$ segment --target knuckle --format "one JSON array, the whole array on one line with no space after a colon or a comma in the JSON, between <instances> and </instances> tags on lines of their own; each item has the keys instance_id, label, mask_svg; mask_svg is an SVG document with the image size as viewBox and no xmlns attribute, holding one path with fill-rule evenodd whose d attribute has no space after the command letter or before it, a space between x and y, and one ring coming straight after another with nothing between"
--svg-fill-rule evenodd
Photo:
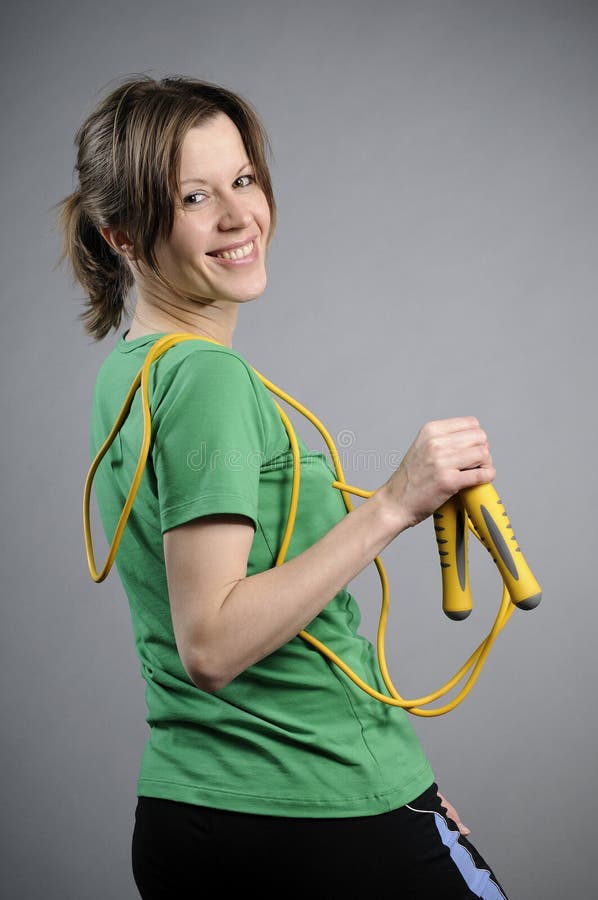
<instances>
[{"instance_id":1,"label":"knuckle","mask_svg":"<svg viewBox=\"0 0 598 900\"><path fill-rule=\"evenodd\" d=\"M428 449L431 454L436 455L442 447L442 441L440 437L432 435L433 436L428 437L427 444Z\"/></svg>"},{"instance_id":2,"label":"knuckle","mask_svg":"<svg viewBox=\"0 0 598 900\"><path fill-rule=\"evenodd\" d=\"M434 432L434 428L435 424L434 422L426 422L421 428L419 434L425 439L429 438Z\"/></svg>"}]
</instances>

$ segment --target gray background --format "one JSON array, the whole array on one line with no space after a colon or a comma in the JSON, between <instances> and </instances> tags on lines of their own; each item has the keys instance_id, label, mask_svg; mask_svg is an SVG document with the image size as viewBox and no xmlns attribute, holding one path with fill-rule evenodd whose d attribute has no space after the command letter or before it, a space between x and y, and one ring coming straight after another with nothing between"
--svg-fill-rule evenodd
<instances>
[{"instance_id":1,"label":"gray background","mask_svg":"<svg viewBox=\"0 0 598 900\"><path fill-rule=\"evenodd\" d=\"M434 2L230 2L26 2L6 6L2 40L2 448L2 789L1 893L8 898L136 898L129 862L137 769L147 732L142 682L134 650L127 604L115 569L101 586L92 583L85 564L80 507L88 460L88 419L95 374L117 336L94 345L77 322L82 296L65 269L54 269L60 246L51 207L72 189L73 132L113 79L132 73L187 74L224 84L249 98L263 117L275 148L272 169L280 213L265 296L242 309L235 345L262 373L309 406L343 442L347 480L374 489L391 473L389 452L403 453L427 419L476 414L490 436L500 491L522 548L545 593L537 611L516 613L496 644L475 689L449 716L415 722L445 794L453 801L513 900L556 900L566 895L594 897L596 762L594 529L596 504L594 367L596 326L598 10L595 3L449 0ZM491 627L501 594L500 580L485 550L471 542L475 613L463 624L446 621L440 610L440 573L431 522L427 520L384 551L393 597L386 649L395 684L407 697L431 691L452 675ZM379 583L373 565L351 585L363 608L363 632L374 636L379 608ZM318 432L301 423L301 435L319 448ZM103 563L106 545L96 527L96 558Z\"/></svg>"}]
</instances>

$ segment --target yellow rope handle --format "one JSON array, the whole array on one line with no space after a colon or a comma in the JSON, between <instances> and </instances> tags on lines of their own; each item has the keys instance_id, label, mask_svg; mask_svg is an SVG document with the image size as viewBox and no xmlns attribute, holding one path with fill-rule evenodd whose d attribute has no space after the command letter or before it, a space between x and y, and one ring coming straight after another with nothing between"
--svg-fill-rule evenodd
<instances>
[{"instance_id":1,"label":"yellow rope handle","mask_svg":"<svg viewBox=\"0 0 598 900\"><path fill-rule=\"evenodd\" d=\"M149 373L152 363L175 344L188 339L203 340L218 344L215 340L189 333L174 333L157 340L148 353L129 390L113 427L93 461L86 477L83 498L83 528L88 567L93 581L102 582L111 570L142 476L151 444L151 413L149 399ZM409 700L403 699L394 686L387 667L385 651L385 639L389 605L388 577L379 556L374 560L381 582L382 596L377 638L377 654L379 667L388 695L382 693L365 682L327 646L305 630L299 631L299 636L314 647L345 673L356 685L375 699L392 706L400 707L412 714L423 717L432 717L442 715L454 709L469 694L479 675L494 641L515 610L505 586L496 619L489 633L454 676L441 688L423 697ZM101 461L114 440L128 414L134 397L140 386L143 417L143 437L137 464L131 486L112 539L106 561L100 572L96 568L92 542L90 520L90 498L93 479ZM375 493L346 484L338 452L330 434L313 413L254 369L265 387L303 415L316 427L324 439L330 453L337 477L330 485L341 491L347 512L353 509L349 494L367 498ZM293 461L293 474L288 517L281 546L275 562L276 567L284 563L294 528L297 511L300 486L300 453L296 434L290 419L278 403L274 401L289 439ZM430 709L423 708L451 691L469 673L469 677L455 698L441 707ZM468 517L468 526L479 541L480 537Z\"/></svg>"}]
</instances>

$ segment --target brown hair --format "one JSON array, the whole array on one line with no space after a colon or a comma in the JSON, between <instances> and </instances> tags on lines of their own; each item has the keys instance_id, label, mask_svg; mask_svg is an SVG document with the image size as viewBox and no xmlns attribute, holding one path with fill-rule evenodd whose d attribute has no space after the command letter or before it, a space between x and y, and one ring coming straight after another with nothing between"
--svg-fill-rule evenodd
<instances>
[{"instance_id":1,"label":"brown hair","mask_svg":"<svg viewBox=\"0 0 598 900\"><path fill-rule=\"evenodd\" d=\"M266 155L270 148L268 137L253 107L242 97L218 85L182 76L168 77L158 81L146 75L127 78L98 104L77 131L74 142L77 152L75 170L79 183L74 192L58 203L58 223L64 240L59 264L68 259L74 276L88 295L85 311L80 314L86 332L99 341L119 325L126 310L126 299L134 283L133 275L121 256L112 249L99 231L100 227L122 228L127 234L135 255L149 265L160 281L176 293L177 289L160 271L154 253L157 240L167 240L173 228L182 142L189 129L224 111L238 128L258 183L265 194L271 213L270 239L275 227L276 209Z\"/></svg>"}]
</instances>

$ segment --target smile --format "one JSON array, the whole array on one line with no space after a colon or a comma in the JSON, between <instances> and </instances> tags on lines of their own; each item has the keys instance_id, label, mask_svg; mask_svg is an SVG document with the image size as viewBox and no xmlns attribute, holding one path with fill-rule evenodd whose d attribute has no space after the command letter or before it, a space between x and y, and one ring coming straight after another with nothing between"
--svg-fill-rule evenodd
<instances>
[{"instance_id":1,"label":"smile","mask_svg":"<svg viewBox=\"0 0 598 900\"><path fill-rule=\"evenodd\" d=\"M226 250L209 254L221 259L236 260L242 259L250 255L254 247L254 241L252 240L240 247L230 250Z\"/></svg>"}]
</instances>

